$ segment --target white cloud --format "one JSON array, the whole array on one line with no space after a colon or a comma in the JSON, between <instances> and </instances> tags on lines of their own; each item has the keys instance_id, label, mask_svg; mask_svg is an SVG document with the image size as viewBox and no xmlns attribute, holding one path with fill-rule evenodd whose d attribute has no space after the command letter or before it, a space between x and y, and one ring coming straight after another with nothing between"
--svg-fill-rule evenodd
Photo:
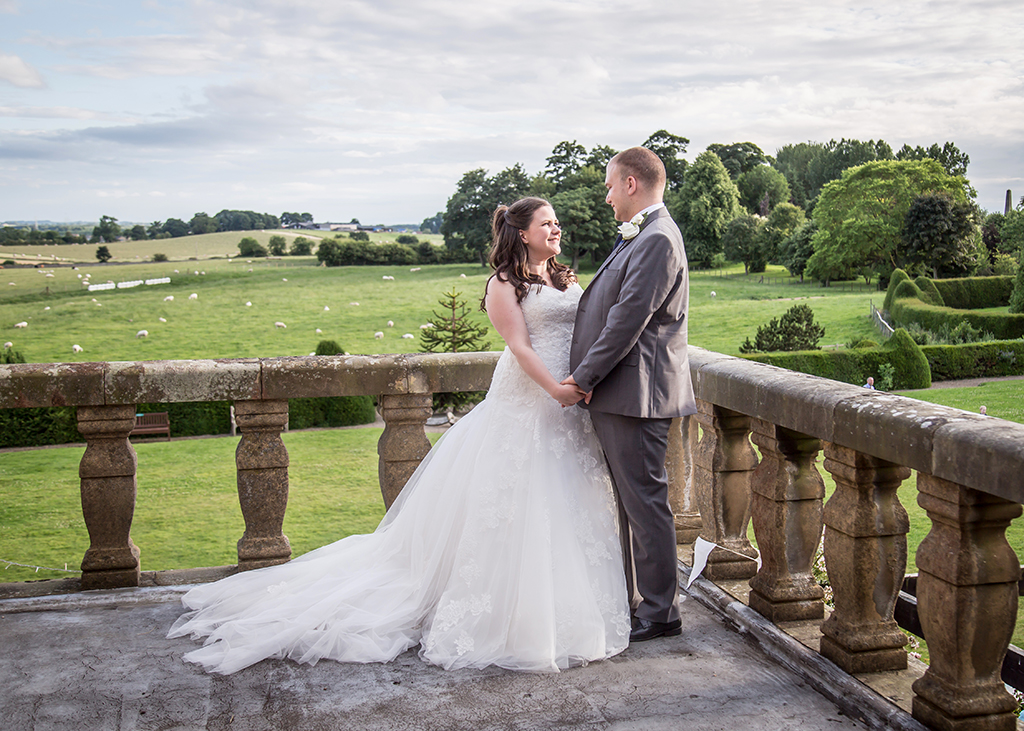
<instances>
[{"instance_id":1,"label":"white cloud","mask_svg":"<svg viewBox=\"0 0 1024 731\"><path fill-rule=\"evenodd\" d=\"M19 57L14 55L0 54L0 80L22 88L42 88L46 85L42 76L29 64Z\"/></svg>"}]
</instances>

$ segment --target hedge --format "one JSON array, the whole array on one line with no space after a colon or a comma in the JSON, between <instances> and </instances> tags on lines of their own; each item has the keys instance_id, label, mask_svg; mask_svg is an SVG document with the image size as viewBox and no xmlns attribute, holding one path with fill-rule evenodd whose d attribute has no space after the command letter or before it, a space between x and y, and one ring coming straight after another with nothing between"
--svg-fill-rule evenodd
<instances>
[{"instance_id":1,"label":"hedge","mask_svg":"<svg viewBox=\"0 0 1024 731\"><path fill-rule=\"evenodd\" d=\"M862 385L869 376L878 377L882 364L890 364L894 367L893 390L904 390L930 388L932 379L930 368L922 350L903 329L898 329L881 348L861 348L842 350L823 350L765 353L742 356L748 359L851 384Z\"/></svg>"},{"instance_id":2,"label":"hedge","mask_svg":"<svg viewBox=\"0 0 1024 731\"><path fill-rule=\"evenodd\" d=\"M951 328L963 320L978 330L989 333L998 340L1010 340L1024 336L1024 314L992 313L933 306L914 298L900 297L902 289L909 283L901 284L890 310L894 324L905 325L913 322L930 331L939 332L947 323Z\"/></svg>"},{"instance_id":3,"label":"hedge","mask_svg":"<svg viewBox=\"0 0 1024 731\"><path fill-rule=\"evenodd\" d=\"M922 346L922 350L929 364L933 381L1024 375L1024 339L955 345L938 345Z\"/></svg>"},{"instance_id":4,"label":"hedge","mask_svg":"<svg viewBox=\"0 0 1024 731\"><path fill-rule=\"evenodd\" d=\"M971 310L1007 306L1015 279L1011 276L992 276L934 280L933 285L937 290L946 306L956 309Z\"/></svg>"}]
</instances>

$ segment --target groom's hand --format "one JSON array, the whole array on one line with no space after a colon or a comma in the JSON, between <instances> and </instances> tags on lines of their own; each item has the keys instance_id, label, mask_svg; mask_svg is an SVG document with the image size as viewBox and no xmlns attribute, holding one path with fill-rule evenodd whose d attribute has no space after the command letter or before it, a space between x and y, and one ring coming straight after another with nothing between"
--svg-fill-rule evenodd
<instances>
[{"instance_id":1,"label":"groom's hand","mask_svg":"<svg viewBox=\"0 0 1024 731\"><path fill-rule=\"evenodd\" d=\"M579 397L577 401L582 399L587 404L589 404L592 397L592 392L584 392L577 384L572 376L569 376L561 382L561 385L567 385L574 388Z\"/></svg>"}]
</instances>

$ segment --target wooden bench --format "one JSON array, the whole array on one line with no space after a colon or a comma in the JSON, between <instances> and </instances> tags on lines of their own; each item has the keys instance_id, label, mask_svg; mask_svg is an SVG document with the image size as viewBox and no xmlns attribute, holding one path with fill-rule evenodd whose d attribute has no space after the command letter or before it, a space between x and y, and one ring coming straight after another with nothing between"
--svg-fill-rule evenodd
<instances>
[{"instance_id":1,"label":"wooden bench","mask_svg":"<svg viewBox=\"0 0 1024 731\"><path fill-rule=\"evenodd\" d=\"M168 412L154 412L154 413L136 414L136 423L129 436L134 436L158 434L165 434L170 441L170 431L169 416Z\"/></svg>"}]
</instances>

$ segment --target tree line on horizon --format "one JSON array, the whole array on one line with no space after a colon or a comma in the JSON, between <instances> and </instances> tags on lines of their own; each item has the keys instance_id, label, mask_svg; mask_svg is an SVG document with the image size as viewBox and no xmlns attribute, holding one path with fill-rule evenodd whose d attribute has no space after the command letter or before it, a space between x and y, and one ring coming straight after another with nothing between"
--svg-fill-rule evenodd
<instances>
[{"instance_id":1,"label":"tree line on horizon","mask_svg":"<svg viewBox=\"0 0 1024 731\"><path fill-rule=\"evenodd\" d=\"M751 141L709 145L692 163L684 159L689 139L660 129L642 144L660 156L667 170L666 205L682 230L691 267L701 269L742 261L747 272L763 271L768 263L784 265L793 276L810 276L826 286L832 281L862 277L883 287L896 267L937 277L1016 272L1024 240L1024 200L1000 213L986 213L975 204L976 193L965 176L971 158L952 142L913 147L905 144L897 152L885 141L845 139L784 145L771 157ZM563 227L563 252L575 269L585 256L597 264L611 251L617 225L605 200L605 167L617 150L603 144L588 150L574 140L557 143L541 172L531 176L520 163L493 174L481 168L464 173L444 210L422 223L443 234L447 248L474 251L483 264L490 242L490 218L497 206L530 194L550 200Z\"/></svg>"}]
</instances>

